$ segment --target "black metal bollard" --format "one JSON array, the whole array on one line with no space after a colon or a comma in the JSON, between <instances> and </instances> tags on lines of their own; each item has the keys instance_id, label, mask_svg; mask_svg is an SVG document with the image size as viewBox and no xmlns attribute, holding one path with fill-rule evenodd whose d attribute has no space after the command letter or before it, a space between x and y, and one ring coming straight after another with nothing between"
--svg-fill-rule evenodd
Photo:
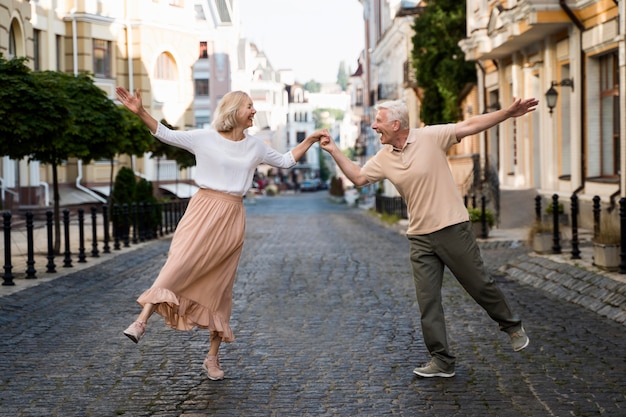
<instances>
[{"instance_id":1,"label":"black metal bollard","mask_svg":"<svg viewBox=\"0 0 626 417\"><path fill-rule=\"evenodd\" d=\"M105 204L102 208L102 226L104 230L104 239L102 248L102 252L107 253L111 253L111 248L109 245L109 237L110 239L109 230L109 207Z\"/></svg>"},{"instance_id":2,"label":"black metal bollard","mask_svg":"<svg viewBox=\"0 0 626 417\"><path fill-rule=\"evenodd\" d=\"M464 201L464 203L465 207L468 207L469 197L466 193L463 197Z\"/></svg>"},{"instance_id":3,"label":"black metal bollard","mask_svg":"<svg viewBox=\"0 0 626 417\"><path fill-rule=\"evenodd\" d=\"M53 213L50 209L46 213L46 219L47 237L48 249L47 256L48 262L46 266L47 269L46 272L51 273L56 273L56 267L54 261L55 253L54 255L53 234Z\"/></svg>"},{"instance_id":4,"label":"black metal bollard","mask_svg":"<svg viewBox=\"0 0 626 417\"><path fill-rule=\"evenodd\" d=\"M78 263L86 263L86 256L84 242L84 209L80 208L78 210L79 236L79 254L78 259L79 257Z\"/></svg>"},{"instance_id":5,"label":"black metal bollard","mask_svg":"<svg viewBox=\"0 0 626 417\"><path fill-rule=\"evenodd\" d=\"M35 263L34 256L34 250L33 227L33 213L29 211L26 214L27 245L27 260L26 279L36 279L36 270L34 267Z\"/></svg>"},{"instance_id":6,"label":"black metal bollard","mask_svg":"<svg viewBox=\"0 0 626 417\"><path fill-rule=\"evenodd\" d=\"M103 217L103 227L104 231L103 248L103 252L106 253L110 253L110 248L109 243L110 239L109 228L109 222L108 211L109 209L107 205L103 205L102 209Z\"/></svg>"},{"instance_id":7,"label":"black metal bollard","mask_svg":"<svg viewBox=\"0 0 626 417\"><path fill-rule=\"evenodd\" d=\"M63 209L63 217L64 231L65 241L64 262L63 267L72 267L71 255L70 244L70 213L68 209Z\"/></svg>"},{"instance_id":8,"label":"black metal bollard","mask_svg":"<svg viewBox=\"0 0 626 417\"><path fill-rule=\"evenodd\" d=\"M539 195L538 194L535 198L535 211L536 219L537 223L541 223L541 196Z\"/></svg>"},{"instance_id":9,"label":"black metal bollard","mask_svg":"<svg viewBox=\"0 0 626 417\"><path fill-rule=\"evenodd\" d=\"M124 225L123 230L124 235L123 236L123 243L124 247L130 247L130 236L129 236L131 220L130 217L129 205L125 202L122 206L122 220L123 218L122 224Z\"/></svg>"},{"instance_id":10,"label":"black metal bollard","mask_svg":"<svg viewBox=\"0 0 626 417\"><path fill-rule=\"evenodd\" d=\"M619 220L621 240L620 243L620 251L619 274L626 274L626 198L619 198Z\"/></svg>"},{"instance_id":11,"label":"black metal bollard","mask_svg":"<svg viewBox=\"0 0 626 417\"><path fill-rule=\"evenodd\" d=\"M120 250L120 243L121 239L120 232L120 208L118 204L114 204L112 217L113 225L114 250Z\"/></svg>"},{"instance_id":12,"label":"black metal bollard","mask_svg":"<svg viewBox=\"0 0 626 417\"><path fill-rule=\"evenodd\" d=\"M554 254L558 254L562 253L560 243L559 220L558 200L559 198L557 194L553 194L552 198L553 216L553 245L552 250Z\"/></svg>"},{"instance_id":13,"label":"black metal bollard","mask_svg":"<svg viewBox=\"0 0 626 417\"><path fill-rule=\"evenodd\" d=\"M472 208L476 208L477 206L476 196L474 193L472 196Z\"/></svg>"},{"instance_id":14,"label":"black metal bollard","mask_svg":"<svg viewBox=\"0 0 626 417\"><path fill-rule=\"evenodd\" d=\"M163 219L163 214L164 204L163 202L159 202L157 206L157 213L159 232L159 236L162 237L164 236Z\"/></svg>"},{"instance_id":15,"label":"black metal bollard","mask_svg":"<svg viewBox=\"0 0 626 417\"><path fill-rule=\"evenodd\" d=\"M571 213L572 221L571 225L572 229L572 242L571 259L581 259L580 254L579 246L578 227L578 220L579 204L577 195L575 193L570 197L571 203Z\"/></svg>"},{"instance_id":16,"label":"black metal bollard","mask_svg":"<svg viewBox=\"0 0 626 417\"><path fill-rule=\"evenodd\" d=\"M91 256L94 257L99 257L99 254L97 238L97 209L96 205L91 207L92 230L92 247Z\"/></svg>"},{"instance_id":17,"label":"black metal bollard","mask_svg":"<svg viewBox=\"0 0 626 417\"><path fill-rule=\"evenodd\" d=\"M145 205L146 235L146 240L150 240L154 238L154 230L153 211L153 207L151 203L146 201Z\"/></svg>"},{"instance_id":18,"label":"black metal bollard","mask_svg":"<svg viewBox=\"0 0 626 417\"><path fill-rule=\"evenodd\" d=\"M601 209L600 202L601 200L599 196L594 196L593 199L593 204L592 208L593 214L593 221L594 225L593 232L593 237L596 238L599 236L600 230L600 219Z\"/></svg>"},{"instance_id":19,"label":"black metal bollard","mask_svg":"<svg viewBox=\"0 0 626 417\"><path fill-rule=\"evenodd\" d=\"M169 219L170 219L169 223L170 227L169 232L172 233L175 229L175 204L177 204L173 201L172 200L169 204Z\"/></svg>"},{"instance_id":20,"label":"black metal bollard","mask_svg":"<svg viewBox=\"0 0 626 417\"><path fill-rule=\"evenodd\" d=\"M138 231L140 219L143 217L140 214L138 205L136 202L132 202L130 206L130 210L132 219L133 220L132 225L133 230L132 235L132 243L136 245L139 241L139 235L142 233L140 229Z\"/></svg>"},{"instance_id":21,"label":"black metal bollard","mask_svg":"<svg viewBox=\"0 0 626 417\"><path fill-rule=\"evenodd\" d=\"M488 228L486 216L486 198L483 194L481 197L481 237L483 238L487 238L488 236Z\"/></svg>"},{"instance_id":22,"label":"black metal bollard","mask_svg":"<svg viewBox=\"0 0 626 417\"><path fill-rule=\"evenodd\" d=\"M11 286L15 285L13 280L14 276L12 273L11 254L11 239L10 235L11 229L11 220L12 214L6 210L3 214L3 229L4 233L5 255L5 261L3 279L3 286Z\"/></svg>"}]
</instances>

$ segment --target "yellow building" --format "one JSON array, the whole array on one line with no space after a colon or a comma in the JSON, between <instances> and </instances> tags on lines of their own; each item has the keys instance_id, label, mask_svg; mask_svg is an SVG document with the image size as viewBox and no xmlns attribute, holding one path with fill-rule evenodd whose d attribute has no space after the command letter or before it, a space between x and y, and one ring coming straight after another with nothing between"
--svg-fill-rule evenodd
<instances>
[{"instance_id":1,"label":"yellow building","mask_svg":"<svg viewBox=\"0 0 626 417\"><path fill-rule=\"evenodd\" d=\"M576 193L582 201L588 202L597 194L604 204L614 204L619 197L626 196L625 117L626 112L625 37L625 8L623 0L589 0L540 2L528 0L467 0L467 38L460 42L468 60L477 61L479 112L506 106L516 97L538 97L541 101L537 111L528 116L506 122L486 133L481 140L481 155L494 162L502 185L514 189L534 189L548 197L555 193L565 199Z\"/></svg>"},{"instance_id":2,"label":"yellow building","mask_svg":"<svg viewBox=\"0 0 626 417\"><path fill-rule=\"evenodd\" d=\"M182 128L194 126L193 108L194 92L193 67L199 56L199 41L195 25L196 20L194 2L177 0L0 0L0 52L7 58L21 56L29 58L28 65L34 70L53 70L76 74L86 72L93 74L95 82L113 100L116 85L140 90L147 110L158 120L164 119L172 125ZM51 198L48 191L52 178L50 169L36 162L16 161L3 157L0 161L0 172L3 207L15 209L24 206L46 206ZM84 166L77 160L69 160L59 169L59 181L62 186L61 206L102 202L109 189L111 161L100 161ZM121 155L114 162L115 172L122 166L131 166L137 175L152 180L158 178L165 184L188 180L189 172L179 172L173 161L157 161L147 158L133 158ZM180 195L189 193L181 190Z\"/></svg>"}]
</instances>

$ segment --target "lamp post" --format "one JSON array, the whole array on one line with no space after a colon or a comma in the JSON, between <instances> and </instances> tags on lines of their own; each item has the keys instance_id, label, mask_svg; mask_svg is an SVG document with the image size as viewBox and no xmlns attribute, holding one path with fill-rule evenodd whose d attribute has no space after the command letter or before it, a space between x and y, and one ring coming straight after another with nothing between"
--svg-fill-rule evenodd
<instances>
[{"instance_id":1,"label":"lamp post","mask_svg":"<svg viewBox=\"0 0 626 417\"><path fill-rule=\"evenodd\" d=\"M551 86L545 94L546 102L549 109L550 114L552 114L557 102L558 94L557 90L553 87L558 86L566 86L574 88L574 83L573 79L564 79L560 82L552 81Z\"/></svg>"}]
</instances>

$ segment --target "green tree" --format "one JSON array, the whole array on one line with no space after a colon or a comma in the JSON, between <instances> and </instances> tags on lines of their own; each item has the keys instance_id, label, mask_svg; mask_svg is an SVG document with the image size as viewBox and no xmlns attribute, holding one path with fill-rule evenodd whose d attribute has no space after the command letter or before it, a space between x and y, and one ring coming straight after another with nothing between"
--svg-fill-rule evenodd
<instances>
[{"instance_id":1,"label":"green tree","mask_svg":"<svg viewBox=\"0 0 626 417\"><path fill-rule=\"evenodd\" d=\"M347 89L348 82L349 78L349 74L346 70L344 61L341 61L339 67L337 75L337 82L341 87L342 91L346 91Z\"/></svg>"},{"instance_id":2,"label":"green tree","mask_svg":"<svg viewBox=\"0 0 626 417\"><path fill-rule=\"evenodd\" d=\"M412 39L414 47L413 52L413 64L416 71L418 85L423 89L423 97L420 118L427 124L432 124L458 121L461 115L458 104L459 94L467 84L476 82L476 75L474 63L465 61L464 55L457 43L466 36L466 8L465 3L454 0L430 0L423 11L414 21L415 34Z\"/></svg>"},{"instance_id":3,"label":"green tree","mask_svg":"<svg viewBox=\"0 0 626 417\"><path fill-rule=\"evenodd\" d=\"M56 91L40 88L40 83L27 66L25 58L15 58L7 61L0 53L0 119L0 155L7 156L13 159L21 159L25 157L30 157L33 152L32 144L44 142L48 137L56 137L69 129L71 125L71 116L66 96L57 96Z\"/></svg>"},{"instance_id":4,"label":"green tree","mask_svg":"<svg viewBox=\"0 0 626 417\"><path fill-rule=\"evenodd\" d=\"M314 93L320 92L321 90L321 84L318 82L312 79L303 85L304 90Z\"/></svg>"},{"instance_id":5,"label":"green tree","mask_svg":"<svg viewBox=\"0 0 626 417\"><path fill-rule=\"evenodd\" d=\"M91 76L85 74L74 76L65 73L49 71L33 72L25 65L25 60L20 58L9 61L0 56L0 78L3 87L0 93L0 115L3 121L0 128L0 153L15 159L28 158L52 166L55 231L55 251L59 253L61 240L60 225L60 199L58 177L58 166L73 157L86 161L108 156L118 148L117 138L123 126L121 114L113 103L100 88L95 85Z\"/></svg>"}]
</instances>

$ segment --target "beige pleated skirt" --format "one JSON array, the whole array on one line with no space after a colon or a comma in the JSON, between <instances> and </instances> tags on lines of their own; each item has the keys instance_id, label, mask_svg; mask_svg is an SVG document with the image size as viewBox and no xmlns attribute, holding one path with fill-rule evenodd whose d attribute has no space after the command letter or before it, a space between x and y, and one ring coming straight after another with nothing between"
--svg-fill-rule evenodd
<instances>
[{"instance_id":1,"label":"beige pleated skirt","mask_svg":"<svg viewBox=\"0 0 626 417\"><path fill-rule=\"evenodd\" d=\"M142 306L148 303L156 304L155 312L164 317L166 324L174 329L187 331L196 327L218 332L224 342L234 342L234 336L229 324L232 308L232 292L238 264L243 247L245 230L245 213L242 198L211 190L201 189L191 199L184 215L178 225L173 237L167 260L151 288L144 292L137 301Z\"/></svg>"}]
</instances>

